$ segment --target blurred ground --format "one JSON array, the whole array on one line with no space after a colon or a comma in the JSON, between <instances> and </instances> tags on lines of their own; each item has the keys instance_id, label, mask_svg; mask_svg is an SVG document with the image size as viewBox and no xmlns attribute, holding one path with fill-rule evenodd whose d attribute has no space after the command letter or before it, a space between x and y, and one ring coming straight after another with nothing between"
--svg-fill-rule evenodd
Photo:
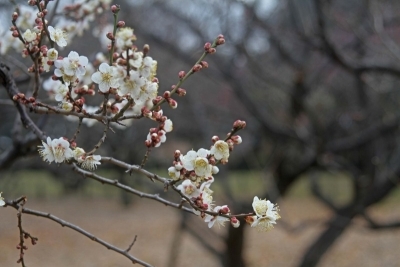
<instances>
[{"instance_id":1,"label":"blurred ground","mask_svg":"<svg viewBox=\"0 0 400 267\"><path fill-rule=\"evenodd\" d=\"M131 243L135 235L139 236L131 251L133 255L156 266L166 266L173 237L176 232L180 212L148 200L139 200L129 208L124 208L114 199L102 199L79 197L69 197L50 200L29 199L27 207L48 212L73 223L96 235L96 236L124 249ZM305 198L289 198L279 202L283 219L278 227L268 233L259 233L248 227L245 254L249 266L295 266L304 251L324 227L320 224L304 227L294 232L288 232L282 227L283 223L294 226L305 220L327 218L329 214L326 209L310 197ZM38 244L34 246L30 245L25 257L28 267L48 266L68 267L72 266L99 267L113 267L132 266L127 259L120 255L112 252L67 228L64 228L52 221L27 215L23 215L23 225L26 231L39 238ZM335 244L329 254L324 257L320 267L337 266L343 267L358 266L368 267L383 266L397 266L400 261L398 246L400 239L400 229L375 231L368 230L359 219ZM15 248L18 242L16 211L11 208L1 208L0 213L0 266L17 266L18 252ZM219 266L217 261L211 256L188 234L184 234L181 246L182 250L177 260L178 266ZM369 212L381 222L400 217L400 209L394 201L381 206L375 207ZM210 229L210 233L223 234L226 229Z\"/></svg>"}]
</instances>

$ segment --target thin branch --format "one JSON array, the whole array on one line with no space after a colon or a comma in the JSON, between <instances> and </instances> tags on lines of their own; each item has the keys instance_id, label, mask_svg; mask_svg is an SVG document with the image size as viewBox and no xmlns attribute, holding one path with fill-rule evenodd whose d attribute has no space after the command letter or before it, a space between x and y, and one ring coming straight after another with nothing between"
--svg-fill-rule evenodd
<instances>
[{"instance_id":1,"label":"thin branch","mask_svg":"<svg viewBox=\"0 0 400 267\"><path fill-rule=\"evenodd\" d=\"M122 255L131 260L133 264L137 263L143 266L152 267L152 265L137 258L128 253L128 251L119 248L99 238L85 230L73 224L55 216L49 213L43 212L22 207L17 200L9 201L5 199L6 206L10 206L18 210L20 209L22 213L32 215L49 219L59 224L63 227L67 227L87 237L93 241L100 244L108 249L118 253Z\"/></svg>"}]
</instances>

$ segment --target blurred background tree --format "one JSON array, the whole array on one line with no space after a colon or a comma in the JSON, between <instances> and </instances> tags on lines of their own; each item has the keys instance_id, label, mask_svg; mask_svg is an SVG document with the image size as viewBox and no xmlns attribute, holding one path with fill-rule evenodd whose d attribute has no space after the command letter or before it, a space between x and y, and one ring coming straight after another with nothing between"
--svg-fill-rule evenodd
<instances>
[{"instance_id":1,"label":"blurred background tree","mask_svg":"<svg viewBox=\"0 0 400 267\"><path fill-rule=\"evenodd\" d=\"M242 132L244 143L235 150L230 164L221 169L220 188L233 210L238 213L247 209L250 203L243 202L238 192L245 190L273 200L284 198L294 184L302 178L308 180L311 193L333 213L325 222L326 228L309 246L297 266L316 266L324 254L352 223L356 217L364 220L367 226L375 230L399 227L400 221L383 222L369 215L368 208L380 202L398 187L400 171L399 109L400 47L400 1L350 0L326 1L318 0L224 0L212 1L206 0L188 1L168 0L124 1L114 1L124 7L121 11L121 16L140 38L136 46L151 45L151 56L159 62L160 92L167 90L177 79L177 72L188 69L202 52L202 44L222 32L228 42L209 60L210 69L193 77L184 85L189 94L179 102L178 111L167 114L174 122L173 139L152 153L149 164L155 168L165 168L171 164L172 154L175 149L183 151L210 143L210 138L217 133L222 136L236 118L247 120L247 130ZM38 162L38 156L33 160L19 160L21 156L36 154L36 140L13 135L13 126L19 119L4 93L0 92L1 99L0 150L0 171L24 168L45 168L53 172L55 178L63 182L68 190L75 190L86 181L79 177L71 178L64 169ZM225 251L214 250L213 241L199 233L205 225L194 226L191 217L182 213L181 230L191 234L224 266L245 267L246 263L242 252L245 238L244 228L229 228L224 236L219 237L225 244ZM139 121L109 139L101 149L112 151L125 161L139 163L146 147L133 145L144 141L150 123ZM70 132L68 120L60 127L52 127L59 117L36 118L48 134L64 135ZM228 179L234 172L246 170L260 173L256 180L241 178L236 185ZM94 58L89 51L96 39L87 35L82 43L76 42L80 52ZM82 131L81 139L90 143L92 134L101 135L101 129L94 126L90 131ZM169 266L175 266L174 257L180 246L172 246ZM29 80L24 73L19 73L20 86L29 86ZM336 181L344 181L348 187L342 191L334 190ZM122 191L122 199L127 206L132 199ZM289 231L295 228L283 221L283 227ZM180 234L176 233L175 244L179 244ZM97 27L105 26L108 20L104 19ZM128 184L133 182L121 176Z\"/></svg>"}]
</instances>

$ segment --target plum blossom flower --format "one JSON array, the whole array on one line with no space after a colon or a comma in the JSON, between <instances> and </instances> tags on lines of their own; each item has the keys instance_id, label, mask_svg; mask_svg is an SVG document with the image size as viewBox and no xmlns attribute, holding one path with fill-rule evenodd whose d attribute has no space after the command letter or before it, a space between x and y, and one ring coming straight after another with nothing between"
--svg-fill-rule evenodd
<instances>
[{"instance_id":1,"label":"plum blossom flower","mask_svg":"<svg viewBox=\"0 0 400 267\"><path fill-rule=\"evenodd\" d=\"M215 216L207 214L204 220L208 225L209 228L213 227L216 222L220 226L224 226L224 223L228 221L230 221L230 219L222 216ZM215 212L220 212L221 209L225 207L226 207L226 205L224 206L217 206L212 210Z\"/></svg>"},{"instance_id":2,"label":"plum blossom flower","mask_svg":"<svg viewBox=\"0 0 400 267\"><path fill-rule=\"evenodd\" d=\"M173 129L173 122L169 119L167 119L164 123L164 124L163 128L165 132L171 132Z\"/></svg>"},{"instance_id":3,"label":"plum blossom flower","mask_svg":"<svg viewBox=\"0 0 400 267\"><path fill-rule=\"evenodd\" d=\"M184 156L181 155L180 159L184 168L189 171L193 171L194 170L197 176L204 177L211 176L212 169L212 165L208 163L207 155L211 153L207 150L202 148L196 152L192 150L190 151Z\"/></svg>"},{"instance_id":4,"label":"plum blossom flower","mask_svg":"<svg viewBox=\"0 0 400 267\"><path fill-rule=\"evenodd\" d=\"M56 42L58 46L63 47L64 47L67 45L67 41L66 40L67 36L65 32L61 29L59 28L55 28L51 26L48 26L48 30L50 34L50 39L55 42Z\"/></svg>"},{"instance_id":5,"label":"plum blossom flower","mask_svg":"<svg viewBox=\"0 0 400 267\"><path fill-rule=\"evenodd\" d=\"M175 166L170 166L172 167L168 168L168 173L170 177L174 180L178 180L180 179L180 175L181 175L179 170L177 170Z\"/></svg>"},{"instance_id":6,"label":"plum blossom flower","mask_svg":"<svg viewBox=\"0 0 400 267\"><path fill-rule=\"evenodd\" d=\"M276 224L276 219L277 221L280 217L279 212L278 214L279 209L276 205L272 203L268 200L262 200L255 196L252 204L254 211L256 214L256 216L251 216L252 220L251 227L255 227L260 231L268 231L272 229L274 224Z\"/></svg>"},{"instance_id":7,"label":"plum blossom flower","mask_svg":"<svg viewBox=\"0 0 400 267\"><path fill-rule=\"evenodd\" d=\"M26 42L30 42L34 41L37 37L37 35L34 31L33 33L30 29L27 29L23 34L23 38L24 38Z\"/></svg>"},{"instance_id":8,"label":"plum blossom flower","mask_svg":"<svg viewBox=\"0 0 400 267\"><path fill-rule=\"evenodd\" d=\"M225 141L221 140L218 141L217 140L210 150L210 153L214 155L215 159L227 161L229 157L229 146Z\"/></svg>"},{"instance_id":9,"label":"plum blossom flower","mask_svg":"<svg viewBox=\"0 0 400 267\"><path fill-rule=\"evenodd\" d=\"M62 101L65 97L69 91L67 86L65 84L59 83L59 85L54 88L55 98L56 101Z\"/></svg>"},{"instance_id":10,"label":"plum blossom flower","mask_svg":"<svg viewBox=\"0 0 400 267\"><path fill-rule=\"evenodd\" d=\"M73 157L73 155L72 151L69 146L70 146L69 142L62 138L56 139L51 140L51 137L47 137L46 143L42 141L42 146L38 146L39 148L39 153L41 157L42 157L44 161L48 161L50 163L54 161L57 163L60 163L72 157Z\"/></svg>"},{"instance_id":11,"label":"plum blossom flower","mask_svg":"<svg viewBox=\"0 0 400 267\"><path fill-rule=\"evenodd\" d=\"M195 198L199 196L201 192L200 191L193 182L189 180L184 180L178 187L177 185L177 189L181 191L182 194L189 198Z\"/></svg>"},{"instance_id":12,"label":"plum blossom flower","mask_svg":"<svg viewBox=\"0 0 400 267\"><path fill-rule=\"evenodd\" d=\"M124 95L128 95L132 96L133 99L137 98L140 94L141 89L140 88L146 84L146 80L143 78L139 76L138 72L134 71L135 70L130 70L129 73L129 77L126 77L123 81L118 91L118 94L122 96Z\"/></svg>"},{"instance_id":13,"label":"plum blossom flower","mask_svg":"<svg viewBox=\"0 0 400 267\"><path fill-rule=\"evenodd\" d=\"M116 44L118 48L124 49L132 47L133 43L136 39L136 37L133 33L133 29L129 27L125 27L123 28L122 28L117 32L115 37L116 39Z\"/></svg>"},{"instance_id":14,"label":"plum blossom flower","mask_svg":"<svg viewBox=\"0 0 400 267\"><path fill-rule=\"evenodd\" d=\"M101 92L105 93L109 91L110 87L114 87L115 88L119 87L118 73L117 69L113 66L110 66L106 63L102 63L99 67L99 71L93 73L91 77L93 82L99 84L99 88Z\"/></svg>"},{"instance_id":15,"label":"plum blossom flower","mask_svg":"<svg viewBox=\"0 0 400 267\"><path fill-rule=\"evenodd\" d=\"M0 202L0 206L4 206L5 204L4 198L1 196L2 194L2 192L0 192Z\"/></svg>"},{"instance_id":16,"label":"plum blossom flower","mask_svg":"<svg viewBox=\"0 0 400 267\"><path fill-rule=\"evenodd\" d=\"M90 155L85 157L84 156L82 163L81 162L81 167L85 169L91 170L91 171L96 169L98 167L96 166L101 164L100 159L101 161L101 156L99 155Z\"/></svg>"},{"instance_id":17,"label":"plum blossom flower","mask_svg":"<svg viewBox=\"0 0 400 267\"><path fill-rule=\"evenodd\" d=\"M58 56L58 51L56 49L52 48L51 48L47 51L47 56L48 60L53 61L57 60Z\"/></svg>"},{"instance_id":18,"label":"plum blossom flower","mask_svg":"<svg viewBox=\"0 0 400 267\"><path fill-rule=\"evenodd\" d=\"M88 63L88 58L84 56L79 56L78 52L72 51L68 54L68 57L66 57L61 60L62 62L62 66L64 70L64 73L69 76L75 76L80 77L84 75L86 71L85 67Z\"/></svg>"}]
</instances>

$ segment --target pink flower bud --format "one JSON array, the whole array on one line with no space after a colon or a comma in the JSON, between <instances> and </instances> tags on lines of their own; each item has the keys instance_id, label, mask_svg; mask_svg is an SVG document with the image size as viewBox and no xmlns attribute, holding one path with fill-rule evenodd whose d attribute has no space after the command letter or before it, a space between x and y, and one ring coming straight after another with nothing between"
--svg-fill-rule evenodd
<instances>
[{"instance_id":1,"label":"pink flower bud","mask_svg":"<svg viewBox=\"0 0 400 267\"><path fill-rule=\"evenodd\" d=\"M146 140L145 143L146 147L150 148L152 145L152 141L150 140Z\"/></svg>"},{"instance_id":2,"label":"pink flower bud","mask_svg":"<svg viewBox=\"0 0 400 267\"><path fill-rule=\"evenodd\" d=\"M218 136L213 136L212 139L213 144L214 143L220 140Z\"/></svg>"},{"instance_id":3,"label":"pink flower bud","mask_svg":"<svg viewBox=\"0 0 400 267\"><path fill-rule=\"evenodd\" d=\"M204 49L206 51L208 51L211 47L211 43L207 42L206 44L205 42Z\"/></svg>"},{"instance_id":4,"label":"pink flower bud","mask_svg":"<svg viewBox=\"0 0 400 267\"><path fill-rule=\"evenodd\" d=\"M210 54L214 54L216 51L216 49L215 48L211 48L206 51L206 52Z\"/></svg>"},{"instance_id":5,"label":"pink flower bud","mask_svg":"<svg viewBox=\"0 0 400 267\"><path fill-rule=\"evenodd\" d=\"M241 144L242 142L242 138L238 135L234 135L236 136L232 136L231 138L235 145L236 144Z\"/></svg>"},{"instance_id":6,"label":"pink flower bud","mask_svg":"<svg viewBox=\"0 0 400 267\"><path fill-rule=\"evenodd\" d=\"M169 91L165 91L163 95L163 97L167 99L171 97L171 92Z\"/></svg>"},{"instance_id":7,"label":"pink flower bud","mask_svg":"<svg viewBox=\"0 0 400 267\"><path fill-rule=\"evenodd\" d=\"M236 217L232 217L230 223L231 221L231 225L235 228L238 228L240 226L240 222Z\"/></svg>"},{"instance_id":8,"label":"pink flower bud","mask_svg":"<svg viewBox=\"0 0 400 267\"><path fill-rule=\"evenodd\" d=\"M192 72L197 72L201 70L202 68L203 67L199 64L195 64L197 65L194 65L192 69L194 71Z\"/></svg>"},{"instance_id":9,"label":"pink flower bud","mask_svg":"<svg viewBox=\"0 0 400 267\"><path fill-rule=\"evenodd\" d=\"M227 214L231 211L230 210L227 205L224 205L224 207L223 205L219 211L220 214Z\"/></svg>"},{"instance_id":10,"label":"pink flower bud","mask_svg":"<svg viewBox=\"0 0 400 267\"><path fill-rule=\"evenodd\" d=\"M208 64L206 61L202 61L198 64L202 65L203 68L208 68L209 65Z\"/></svg>"},{"instance_id":11,"label":"pink flower bud","mask_svg":"<svg viewBox=\"0 0 400 267\"><path fill-rule=\"evenodd\" d=\"M17 30L15 30L12 32L12 36L16 38L19 37L19 34Z\"/></svg>"},{"instance_id":12,"label":"pink flower bud","mask_svg":"<svg viewBox=\"0 0 400 267\"><path fill-rule=\"evenodd\" d=\"M114 35L113 37L113 33L109 32L106 34L106 37L111 40L115 40Z\"/></svg>"},{"instance_id":13,"label":"pink flower bud","mask_svg":"<svg viewBox=\"0 0 400 267\"><path fill-rule=\"evenodd\" d=\"M112 5L111 7L111 11L115 14L119 12L120 10L120 6L118 5Z\"/></svg>"},{"instance_id":14,"label":"pink flower bud","mask_svg":"<svg viewBox=\"0 0 400 267\"><path fill-rule=\"evenodd\" d=\"M177 159L179 158L181 154L180 150L175 150L174 154L174 158Z\"/></svg>"},{"instance_id":15,"label":"pink flower bud","mask_svg":"<svg viewBox=\"0 0 400 267\"><path fill-rule=\"evenodd\" d=\"M150 50L150 46L147 44L146 43L143 47L143 53L144 55L148 54Z\"/></svg>"},{"instance_id":16,"label":"pink flower bud","mask_svg":"<svg viewBox=\"0 0 400 267\"><path fill-rule=\"evenodd\" d=\"M186 74L185 71L181 71L178 73L178 77L181 79L184 78Z\"/></svg>"},{"instance_id":17,"label":"pink flower bud","mask_svg":"<svg viewBox=\"0 0 400 267\"><path fill-rule=\"evenodd\" d=\"M125 26L125 22L124 21L120 21L117 23L117 27L120 28Z\"/></svg>"},{"instance_id":18,"label":"pink flower bud","mask_svg":"<svg viewBox=\"0 0 400 267\"><path fill-rule=\"evenodd\" d=\"M12 16L12 20L15 21L17 20L18 16L19 16L17 12L13 12Z\"/></svg>"},{"instance_id":19,"label":"pink flower bud","mask_svg":"<svg viewBox=\"0 0 400 267\"><path fill-rule=\"evenodd\" d=\"M186 90L182 88L178 88L176 91L176 92L178 95L179 96L185 96L186 94Z\"/></svg>"},{"instance_id":20,"label":"pink flower bud","mask_svg":"<svg viewBox=\"0 0 400 267\"><path fill-rule=\"evenodd\" d=\"M236 120L233 125L233 128L237 129L241 129L245 128L246 124L246 123L245 121L237 120Z\"/></svg>"},{"instance_id":21,"label":"pink flower bud","mask_svg":"<svg viewBox=\"0 0 400 267\"><path fill-rule=\"evenodd\" d=\"M218 37L218 39L216 43L218 45L222 45L226 42L225 41L224 37Z\"/></svg>"}]
</instances>

